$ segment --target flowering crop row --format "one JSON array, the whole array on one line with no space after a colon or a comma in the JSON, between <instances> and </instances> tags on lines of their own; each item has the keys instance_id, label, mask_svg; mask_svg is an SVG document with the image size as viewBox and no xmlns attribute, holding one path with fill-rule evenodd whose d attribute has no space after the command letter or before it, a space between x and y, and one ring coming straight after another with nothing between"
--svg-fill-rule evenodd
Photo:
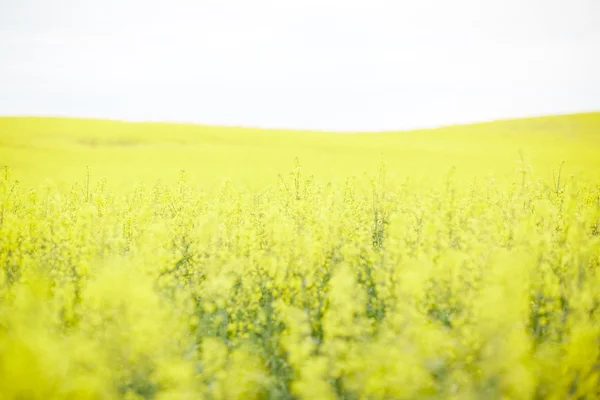
<instances>
[{"instance_id":1,"label":"flowering crop row","mask_svg":"<svg viewBox=\"0 0 600 400\"><path fill-rule=\"evenodd\" d=\"M183 172L175 185L136 186L126 193L111 191L106 180L73 186L70 191L43 184L33 190L21 188L6 169L0 179L0 399L198 399L300 398L305 399L362 399L599 398L600 390L600 189L585 182L558 180L548 185L525 176L513 185L501 188L490 181L452 182L442 187L418 187L387 175L382 165L367 183L348 180L345 185L324 184L304 174L299 163L293 172L282 175L278 185L245 191L230 181L208 194L192 186Z\"/></svg>"}]
</instances>

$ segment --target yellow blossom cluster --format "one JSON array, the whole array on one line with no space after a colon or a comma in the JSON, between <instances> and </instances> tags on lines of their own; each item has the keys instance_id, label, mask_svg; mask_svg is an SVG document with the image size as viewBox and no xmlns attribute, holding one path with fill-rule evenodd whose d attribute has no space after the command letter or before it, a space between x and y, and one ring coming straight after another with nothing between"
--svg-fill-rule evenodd
<instances>
[{"instance_id":1,"label":"yellow blossom cluster","mask_svg":"<svg viewBox=\"0 0 600 400\"><path fill-rule=\"evenodd\" d=\"M112 191L106 178L66 189L48 184L22 188L6 167L0 177L0 399L592 399L600 396L600 187L586 180L536 180L528 173L511 185L498 185L491 179L455 180L450 172L444 185L421 185L387 174L383 164L365 181L349 179L343 184L325 182L306 174L298 161L293 172L280 174L278 183L255 189L228 180L212 192L191 185L184 171L175 184L138 185L124 191Z\"/></svg>"}]
</instances>

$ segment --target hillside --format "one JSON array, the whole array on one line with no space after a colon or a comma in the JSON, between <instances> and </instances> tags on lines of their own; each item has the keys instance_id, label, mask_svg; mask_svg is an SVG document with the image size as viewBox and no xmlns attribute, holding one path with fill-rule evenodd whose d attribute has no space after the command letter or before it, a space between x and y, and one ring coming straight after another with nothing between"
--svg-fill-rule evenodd
<instances>
[{"instance_id":1,"label":"hillside","mask_svg":"<svg viewBox=\"0 0 600 400\"><path fill-rule=\"evenodd\" d=\"M508 120L414 131L347 134L303 131L216 127L196 125L160 123L133 123L99 120L56 118L0 117L0 164L9 166L16 177L26 184L36 184L49 178L58 183L82 179L88 166L96 177L105 176L116 186L141 180L152 182L158 179L173 182L180 170L186 170L193 182L205 187L217 186L226 179L249 185L260 185L276 181L278 175L272 171L291 170L296 156L300 159L306 171L312 173L319 171L319 178L337 181L372 170L383 160L391 173L416 179L442 179L455 166L457 175L485 177L491 175L503 182L515 179L517 166L522 154L539 177L549 179L563 160L568 173L591 179L600 178L600 113L580 114Z\"/></svg>"},{"instance_id":2,"label":"hillside","mask_svg":"<svg viewBox=\"0 0 600 400\"><path fill-rule=\"evenodd\" d=\"M0 123L0 165L10 166L0 170L0 399L258 399L600 399L600 178L599 114L581 115L516 120L409 132L343 134L62 119L3 119Z\"/></svg>"}]
</instances>

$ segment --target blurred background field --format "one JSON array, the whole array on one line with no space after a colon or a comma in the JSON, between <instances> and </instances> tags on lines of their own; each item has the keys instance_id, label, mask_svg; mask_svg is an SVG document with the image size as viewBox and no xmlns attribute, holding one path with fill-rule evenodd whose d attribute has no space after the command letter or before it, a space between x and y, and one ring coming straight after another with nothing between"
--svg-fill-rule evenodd
<instances>
[{"instance_id":1,"label":"blurred background field","mask_svg":"<svg viewBox=\"0 0 600 400\"><path fill-rule=\"evenodd\" d=\"M468 179L494 177L499 183L519 180L521 157L536 176L549 182L563 160L566 173L587 181L600 179L600 112L569 115L521 119L402 132L360 133L336 133L286 130L271 130L177 124L120 122L116 121L59 118L0 118L0 164L11 168L16 179L26 186L34 186L49 179L60 185L80 181L90 167L93 178L106 177L113 188L130 186L134 182L175 182L180 170L187 170L190 183L208 189L221 185L226 178L252 189L278 181L278 172L292 170L295 157L300 158L306 173L313 174L320 180L336 182L374 170L380 162L386 162L389 175L432 184L443 181L453 167L456 176Z\"/></svg>"}]
</instances>

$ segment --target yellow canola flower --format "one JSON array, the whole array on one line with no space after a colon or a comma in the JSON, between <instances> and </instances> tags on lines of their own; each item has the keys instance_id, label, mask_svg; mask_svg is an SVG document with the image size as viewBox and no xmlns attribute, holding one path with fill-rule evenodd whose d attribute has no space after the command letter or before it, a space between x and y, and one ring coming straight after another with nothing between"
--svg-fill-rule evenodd
<instances>
[{"instance_id":1,"label":"yellow canola flower","mask_svg":"<svg viewBox=\"0 0 600 400\"><path fill-rule=\"evenodd\" d=\"M30 187L16 183L6 171L0 175L0 399L338 399L469 399L598 398L600 317L600 193L594 180L583 175L566 183L534 175L523 157L514 183L447 168L441 159L418 180L416 171L380 164L375 172L335 181L326 176L330 166L299 161L291 173L275 171L270 185L266 177L214 181L219 171L207 168L204 176L185 171L160 183L135 181L118 187L109 179ZM217 147L231 139L208 135L202 137ZM242 173L236 159L226 171ZM162 176L156 165L143 176ZM146 137L138 131L129 133L136 141ZM405 139L387 135L389 141Z\"/></svg>"}]
</instances>

